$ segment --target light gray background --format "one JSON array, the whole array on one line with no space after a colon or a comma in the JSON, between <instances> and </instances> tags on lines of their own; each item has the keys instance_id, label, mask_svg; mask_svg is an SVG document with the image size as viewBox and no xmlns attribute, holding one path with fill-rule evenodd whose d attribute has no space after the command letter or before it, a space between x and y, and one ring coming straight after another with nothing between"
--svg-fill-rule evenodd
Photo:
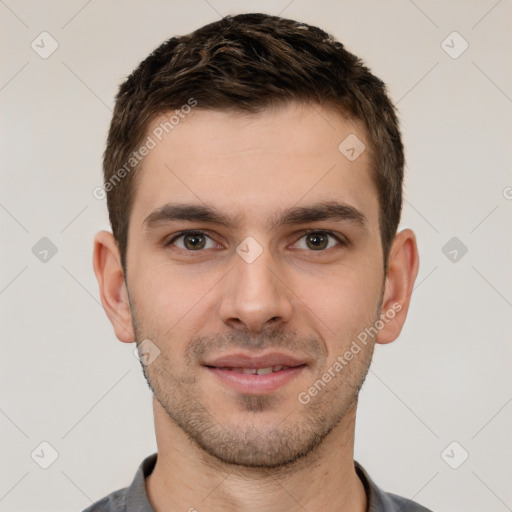
<instances>
[{"instance_id":1,"label":"light gray background","mask_svg":"<svg viewBox=\"0 0 512 512\"><path fill-rule=\"evenodd\" d=\"M400 112L408 163L402 226L412 227L418 235L421 264L408 321L398 342L377 347L373 366L362 392L357 423L356 458L382 488L416 500L438 512L512 511L512 472L511 303L510 238L512 199L511 154L511 0L459 1L244 1L201 0L187 1L0 1L0 42L3 53L0 82L1 121L1 179L0 212L2 260L0 278L2 349L0 361L0 511L79 511L106 494L129 483L143 458L156 450L150 395L132 346L118 342L102 308L92 266L92 241L96 231L109 227L105 201L95 199L91 191L101 183L101 159L117 86L149 52L170 36L185 33L229 13L257 11L279 14L317 25L332 33L385 81ZM43 30L49 32L60 46L48 59L41 58L30 46ZM30 455L45 440L60 456L47 470L40 468ZM441 43L455 30L470 44L459 58L450 57ZM39 261L31 249L42 237L49 237L59 251L46 262ZM469 249L454 263L441 250L455 236ZM460 51L463 41L452 36L446 42L452 53ZM448 466L459 460L464 449L470 456L457 470ZM443 460L442 451L455 440L458 444Z\"/></svg>"}]
</instances>

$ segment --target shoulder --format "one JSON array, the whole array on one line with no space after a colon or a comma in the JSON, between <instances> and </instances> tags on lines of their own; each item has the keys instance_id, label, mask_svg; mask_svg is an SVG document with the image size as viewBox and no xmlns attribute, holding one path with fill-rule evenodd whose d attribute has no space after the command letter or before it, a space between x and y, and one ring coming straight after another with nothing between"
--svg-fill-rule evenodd
<instances>
[{"instance_id":1,"label":"shoulder","mask_svg":"<svg viewBox=\"0 0 512 512\"><path fill-rule=\"evenodd\" d=\"M145 479L152 471L156 463L157 457L157 453L153 453L145 458L139 466L131 483L129 486L115 491L94 503L82 512L127 512L135 510L142 512L154 512L148 498L145 486Z\"/></svg>"},{"instance_id":2,"label":"shoulder","mask_svg":"<svg viewBox=\"0 0 512 512\"><path fill-rule=\"evenodd\" d=\"M83 512L123 512L126 510L125 501L127 488L123 488L113 492L86 508Z\"/></svg>"},{"instance_id":3,"label":"shoulder","mask_svg":"<svg viewBox=\"0 0 512 512\"><path fill-rule=\"evenodd\" d=\"M387 508L382 509L391 512L432 512L431 510L426 508L418 503L406 498L396 495L392 493L381 491L384 496L382 497L383 501L387 503Z\"/></svg>"},{"instance_id":4,"label":"shoulder","mask_svg":"<svg viewBox=\"0 0 512 512\"><path fill-rule=\"evenodd\" d=\"M357 474L363 483L367 496L367 512L432 512L432 511L417 503L411 500L392 493L386 492L375 484L366 471L357 461L354 461Z\"/></svg>"}]
</instances>

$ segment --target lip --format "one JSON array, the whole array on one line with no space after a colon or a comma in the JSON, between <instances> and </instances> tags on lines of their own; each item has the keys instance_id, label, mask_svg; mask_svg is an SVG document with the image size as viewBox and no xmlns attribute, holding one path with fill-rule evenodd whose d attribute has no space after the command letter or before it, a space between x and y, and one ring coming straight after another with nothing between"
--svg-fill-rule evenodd
<instances>
[{"instance_id":1,"label":"lip","mask_svg":"<svg viewBox=\"0 0 512 512\"><path fill-rule=\"evenodd\" d=\"M217 358L203 363L203 365L210 367L223 368L265 368L279 365L283 366L296 367L306 364L306 361L298 359L290 355L282 353L274 352L258 356L241 353L226 354Z\"/></svg>"},{"instance_id":2,"label":"lip","mask_svg":"<svg viewBox=\"0 0 512 512\"><path fill-rule=\"evenodd\" d=\"M305 370L306 366L304 363L303 365L297 366L263 375L256 375L239 373L231 370L206 366L205 368L230 388L240 393L255 395L260 394L267 394L272 392L283 386L298 377L300 373Z\"/></svg>"},{"instance_id":3,"label":"lip","mask_svg":"<svg viewBox=\"0 0 512 512\"><path fill-rule=\"evenodd\" d=\"M223 383L232 389L240 393L251 394L269 394L298 377L307 367L308 363L289 354L278 352L256 355L238 352L224 355L203 363L203 366ZM245 374L236 372L227 368L245 368L249 369L273 367L278 365L290 368L262 375Z\"/></svg>"}]
</instances>

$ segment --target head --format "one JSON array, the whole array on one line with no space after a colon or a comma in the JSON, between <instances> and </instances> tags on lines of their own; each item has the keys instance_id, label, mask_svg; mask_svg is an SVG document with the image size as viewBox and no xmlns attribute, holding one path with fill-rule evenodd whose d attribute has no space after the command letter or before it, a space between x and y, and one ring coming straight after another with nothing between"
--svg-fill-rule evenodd
<instances>
[{"instance_id":1,"label":"head","mask_svg":"<svg viewBox=\"0 0 512 512\"><path fill-rule=\"evenodd\" d=\"M246 466L271 467L289 464L309 454L353 412L376 342L386 343L397 338L405 319L418 264L416 244L410 229L396 234L401 212L404 157L397 117L384 85L361 61L321 29L283 18L259 14L242 14L207 25L186 36L170 38L145 59L120 87L104 156L105 191L113 234L101 231L96 238L94 264L104 306L120 340L149 347L150 363L141 365L161 411L206 453L223 461ZM296 358L302 365L294 378L274 391L240 391L223 381L212 368L219 357L237 352L261 356L275 351Z\"/></svg>"},{"instance_id":2,"label":"head","mask_svg":"<svg viewBox=\"0 0 512 512\"><path fill-rule=\"evenodd\" d=\"M356 56L347 51L341 43L319 28L287 19L261 14L242 14L209 24L188 35L169 39L148 56L120 87L104 155L104 178L110 222L118 245L124 270L126 266L129 223L142 159L138 151L147 141L149 123L160 113L170 114L152 139L168 134L193 108L252 114L289 102L310 103L338 112L341 116L362 122L369 145L366 149L371 156L372 176L379 199L379 218L384 264L399 223L402 204L402 186L404 167L404 156L398 122L393 105L387 96L385 84L371 73Z\"/></svg>"}]
</instances>

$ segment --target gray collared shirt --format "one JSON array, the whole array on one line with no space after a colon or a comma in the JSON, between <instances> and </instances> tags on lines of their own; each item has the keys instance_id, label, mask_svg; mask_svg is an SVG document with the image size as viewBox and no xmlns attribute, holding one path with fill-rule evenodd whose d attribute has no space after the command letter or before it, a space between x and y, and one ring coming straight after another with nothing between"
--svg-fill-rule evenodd
<instances>
[{"instance_id":1,"label":"gray collared shirt","mask_svg":"<svg viewBox=\"0 0 512 512\"><path fill-rule=\"evenodd\" d=\"M148 498L145 486L145 479L152 471L157 461L157 452L144 459L138 469L130 486L116 491L112 493L88 507L82 512L155 512ZM363 468L355 461L356 472L363 483L366 492L368 505L367 512L433 512L428 509L408 499L389 493L385 492L375 485Z\"/></svg>"}]
</instances>

